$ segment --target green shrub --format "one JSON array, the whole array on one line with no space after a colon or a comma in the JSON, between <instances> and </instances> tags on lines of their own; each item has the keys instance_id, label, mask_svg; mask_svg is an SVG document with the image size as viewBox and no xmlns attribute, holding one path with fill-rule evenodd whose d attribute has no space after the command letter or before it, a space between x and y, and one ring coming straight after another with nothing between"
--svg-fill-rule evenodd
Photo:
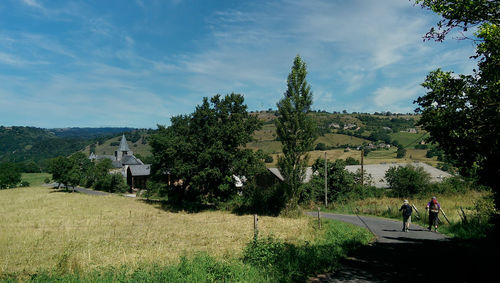
<instances>
[{"instance_id":1,"label":"green shrub","mask_svg":"<svg viewBox=\"0 0 500 283\"><path fill-rule=\"evenodd\" d=\"M406 197L411 196L423 191L427 190L430 183L430 174L426 172L422 167L416 167L409 164L405 166L392 167L388 169L385 175L385 178L389 184L389 189L391 189L395 197Z\"/></svg>"},{"instance_id":2,"label":"green shrub","mask_svg":"<svg viewBox=\"0 0 500 283\"><path fill-rule=\"evenodd\" d=\"M31 184L27 181L22 181L20 185L22 187L29 187L30 185Z\"/></svg>"},{"instance_id":3,"label":"green shrub","mask_svg":"<svg viewBox=\"0 0 500 283\"><path fill-rule=\"evenodd\" d=\"M304 282L310 276L319 273L332 271L337 266L339 259L346 256L347 252L369 242L372 236L366 230L345 224L340 224L337 222L325 221L323 238L315 242L302 245L295 245L278 240L271 237L255 240L247 245L244 251L244 256L243 261L262 270L277 282Z\"/></svg>"}]
</instances>

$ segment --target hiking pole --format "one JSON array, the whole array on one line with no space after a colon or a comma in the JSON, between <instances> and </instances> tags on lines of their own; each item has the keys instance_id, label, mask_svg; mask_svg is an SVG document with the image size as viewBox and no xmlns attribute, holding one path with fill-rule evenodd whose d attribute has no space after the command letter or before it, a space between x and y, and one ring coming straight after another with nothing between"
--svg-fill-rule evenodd
<instances>
[{"instance_id":1,"label":"hiking pole","mask_svg":"<svg viewBox=\"0 0 500 283\"><path fill-rule=\"evenodd\" d=\"M411 205L413 209L417 212L417 215L418 219L421 219L420 214L418 210L413 203L412 205Z\"/></svg>"},{"instance_id":2,"label":"hiking pole","mask_svg":"<svg viewBox=\"0 0 500 283\"><path fill-rule=\"evenodd\" d=\"M444 218L447 220L448 224L451 224L444 211L445 210L440 209L443 214Z\"/></svg>"}]
</instances>

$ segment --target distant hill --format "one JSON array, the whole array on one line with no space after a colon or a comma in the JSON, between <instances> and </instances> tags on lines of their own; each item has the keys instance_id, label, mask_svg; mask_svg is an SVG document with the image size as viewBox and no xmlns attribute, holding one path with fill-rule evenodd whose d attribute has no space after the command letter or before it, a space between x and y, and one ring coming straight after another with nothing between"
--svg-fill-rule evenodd
<instances>
[{"instance_id":1,"label":"distant hill","mask_svg":"<svg viewBox=\"0 0 500 283\"><path fill-rule=\"evenodd\" d=\"M96 128L90 128L86 127L86 128L73 127L71 128L59 128L49 129L47 130L53 133L59 137L68 137L89 138L93 138L103 136L115 135L120 134L127 132L131 132L135 130L134 128L123 127L117 128L110 127Z\"/></svg>"},{"instance_id":2,"label":"distant hill","mask_svg":"<svg viewBox=\"0 0 500 283\"><path fill-rule=\"evenodd\" d=\"M78 151L88 154L92 151L96 154L113 154L119 143L120 136L125 133L130 149L137 155L146 158L151 156L151 150L148 137L156 131L149 129L136 129L127 127L117 128L63 128L47 129L32 127L6 127L0 126L0 162L7 161L35 164L42 169L47 159L62 155L66 156ZM311 152L311 159L321 156L319 152L328 151L332 158L359 157L358 153L347 151L361 145L398 143L408 149L408 158L431 163L436 163L436 158L430 159L426 157L427 148L419 144L429 135L415 126L420 117L416 115L407 115L384 113L375 114L355 113L329 113L318 111L310 114L317 123L319 136L315 143L316 151ZM273 156L274 162L268 166L274 165L277 155L281 154L281 143L278 139L276 133L275 120L277 116L275 111L259 111L249 113L258 117L264 124L261 130L257 131L253 134L254 140L245 146L254 150L261 150ZM394 161L396 153L394 147L389 150L375 151L367 156L366 163L371 158L376 162Z\"/></svg>"},{"instance_id":3,"label":"distant hill","mask_svg":"<svg viewBox=\"0 0 500 283\"><path fill-rule=\"evenodd\" d=\"M151 149L148 140L151 134L155 132L155 130L147 129L136 129L132 131L125 133L126 139L127 139L130 150L134 152L134 155L144 158L144 157L151 156ZM115 150L118 148L122 133L120 133L100 142L95 142L86 146L84 149L80 150L86 154L90 154L91 151L98 155L110 155L114 154Z\"/></svg>"}]
</instances>

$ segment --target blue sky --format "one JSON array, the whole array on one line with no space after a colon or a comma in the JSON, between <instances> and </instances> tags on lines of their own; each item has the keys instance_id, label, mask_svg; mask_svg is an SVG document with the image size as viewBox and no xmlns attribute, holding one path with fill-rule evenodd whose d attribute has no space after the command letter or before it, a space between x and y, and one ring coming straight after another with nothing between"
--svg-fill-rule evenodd
<instances>
[{"instance_id":1,"label":"blue sky","mask_svg":"<svg viewBox=\"0 0 500 283\"><path fill-rule=\"evenodd\" d=\"M0 125L21 125L43 127L84 127L121 126L156 128L156 124L168 125L171 116L192 113L203 97L234 92L243 94L249 110L275 109L286 88L286 79L295 55L300 54L308 66L308 79L314 95L313 108L330 111L367 112L384 111L404 113L413 112L415 99L426 92L420 85L429 71L439 67L459 73L471 73L476 63L468 57L474 54L472 42L449 39L443 43L423 42L422 37L440 18L406 0L369 0L359 1L329 0L227 1L163 0L107 1L5 0L0 2Z\"/></svg>"}]
</instances>

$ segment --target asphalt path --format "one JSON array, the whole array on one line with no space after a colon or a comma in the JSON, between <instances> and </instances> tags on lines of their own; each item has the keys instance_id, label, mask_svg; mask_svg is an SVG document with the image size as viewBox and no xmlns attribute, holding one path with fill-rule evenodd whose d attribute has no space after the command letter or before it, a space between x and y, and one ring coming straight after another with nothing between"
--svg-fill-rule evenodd
<instances>
[{"instance_id":1,"label":"asphalt path","mask_svg":"<svg viewBox=\"0 0 500 283\"><path fill-rule=\"evenodd\" d=\"M445 240L448 238L440 233L430 232L426 228L412 224L410 226L409 232L402 232L403 225L401 221L376 217L326 213L320 213L320 217L324 218L337 220L353 224L361 227L366 228L376 236L377 242L382 243L405 243L417 240ZM309 212L309 215L313 216L317 216L317 212Z\"/></svg>"},{"instance_id":2,"label":"asphalt path","mask_svg":"<svg viewBox=\"0 0 500 283\"><path fill-rule=\"evenodd\" d=\"M376 237L376 242L354 251L341 261L340 265L335 272L319 275L308 280L308 282L437 282L441 281L448 282L491 282L491 274L498 274L498 268L492 267L496 261L490 261L481 256L485 251L453 240L439 233L428 231L425 227L411 224L409 232L402 232L402 221L366 216L349 215L326 213L320 213L321 218L333 219L353 224L370 230ZM309 215L317 217L317 212L310 212Z\"/></svg>"},{"instance_id":3,"label":"asphalt path","mask_svg":"<svg viewBox=\"0 0 500 283\"><path fill-rule=\"evenodd\" d=\"M77 192L90 195L98 195L100 196L109 195L109 193L100 191L97 191L89 189L76 186L75 188L74 186L74 190ZM57 183L51 183L53 184L48 184L45 186L53 187L57 188L59 184ZM61 184L61 187L65 185ZM71 190L73 189L69 188L67 189Z\"/></svg>"}]
</instances>

